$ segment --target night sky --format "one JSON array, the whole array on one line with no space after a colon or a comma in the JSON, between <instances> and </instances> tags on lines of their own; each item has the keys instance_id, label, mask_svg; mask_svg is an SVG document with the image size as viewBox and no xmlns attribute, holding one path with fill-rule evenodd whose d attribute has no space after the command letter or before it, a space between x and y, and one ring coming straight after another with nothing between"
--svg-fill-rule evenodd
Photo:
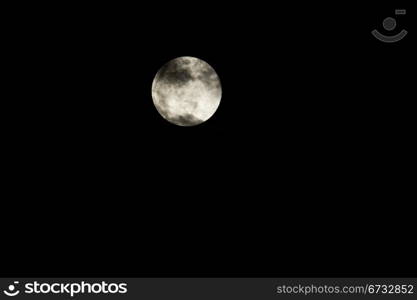
<instances>
[{"instance_id":1,"label":"night sky","mask_svg":"<svg viewBox=\"0 0 417 300\"><path fill-rule=\"evenodd\" d=\"M395 5L338 4L242 3L229 7L223 2L184 4L163 3L140 5L109 4L9 8L7 27L7 63L11 65L5 84L9 88L2 97L2 113L5 171L4 191L1 224L8 242L4 249L1 275L42 276L212 276L360 276L409 274L416 248L411 245L412 201L410 169L415 122L411 90L412 73L415 69L410 36L396 44L384 44L370 35L373 29L383 30L382 21L400 7L396 0ZM152 82L159 69L170 60L182 56L193 56L205 61L218 73L222 86L222 102L212 118L198 126L184 127L170 124L156 111L151 94ZM411 14L396 17L398 29L410 27Z\"/></svg>"}]
</instances>

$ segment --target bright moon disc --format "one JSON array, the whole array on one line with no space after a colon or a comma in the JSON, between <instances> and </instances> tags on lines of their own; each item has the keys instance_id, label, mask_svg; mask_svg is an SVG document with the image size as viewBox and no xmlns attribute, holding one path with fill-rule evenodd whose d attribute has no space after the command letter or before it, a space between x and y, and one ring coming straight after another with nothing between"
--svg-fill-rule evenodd
<instances>
[{"instance_id":1,"label":"bright moon disc","mask_svg":"<svg viewBox=\"0 0 417 300\"><path fill-rule=\"evenodd\" d=\"M154 79L152 86L152 96L155 107L162 116L171 123L182 126L192 126L200 124L206 121L216 112L221 100L222 90L219 78L214 69L206 62L197 58L191 57L179 57L168 62L159 70Z\"/></svg>"}]
</instances>

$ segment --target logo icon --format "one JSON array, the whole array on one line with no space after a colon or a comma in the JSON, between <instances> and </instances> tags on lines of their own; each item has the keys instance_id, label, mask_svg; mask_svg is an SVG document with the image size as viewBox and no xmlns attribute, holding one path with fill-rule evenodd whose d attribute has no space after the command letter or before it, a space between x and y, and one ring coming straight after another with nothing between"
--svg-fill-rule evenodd
<instances>
[{"instance_id":1,"label":"logo icon","mask_svg":"<svg viewBox=\"0 0 417 300\"><path fill-rule=\"evenodd\" d=\"M15 281L14 284L9 285L7 290L4 290L4 294L6 294L8 296L12 297L16 296L21 292L15 287L20 283L17 281Z\"/></svg>"},{"instance_id":2,"label":"logo icon","mask_svg":"<svg viewBox=\"0 0 417 300\"><path fill-rule=\"evenodd\" d=\"M398 34L394 35L385 35L381 33L377 30L376 29L372 31L373 36L379 40L386 43L392 43L397 42L401 40L406 36L408 32L404 29L399 32ZM383 28L388 32L392 31L396 28L397 24L395 19L391 17L388 17L383 20ZM395 10L395 15L406 15L406 10L404 9L399 9Z\"/></svg>"}]
</instances>

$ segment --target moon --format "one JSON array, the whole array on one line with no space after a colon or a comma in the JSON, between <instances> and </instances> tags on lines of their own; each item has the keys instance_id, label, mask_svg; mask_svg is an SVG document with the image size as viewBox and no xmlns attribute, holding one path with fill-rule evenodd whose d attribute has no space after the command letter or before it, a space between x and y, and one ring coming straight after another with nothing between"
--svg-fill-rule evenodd
<instances>
[{"instance_id":1,"label":"moon","mask_svg":"<svg viewBox=\"0 0 417 300\"><path fill-rule=\"evenodd\" d=\"M206 62L200 59L193 57L185 56L173 59L164 65L157 73L153 81L152 88L152 96L155 107L161 116L168 121L176 125L183 126L194 126L202 123L211 118L218 108L221 100L222 92L221 84L218 76L214 69Z\"/></svg>"}]
</instances>

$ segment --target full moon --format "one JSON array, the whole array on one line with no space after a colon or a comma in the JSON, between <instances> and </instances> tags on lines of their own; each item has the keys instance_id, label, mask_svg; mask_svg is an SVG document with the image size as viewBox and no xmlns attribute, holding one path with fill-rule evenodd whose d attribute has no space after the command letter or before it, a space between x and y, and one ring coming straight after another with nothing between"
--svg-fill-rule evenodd
<instances>
[{"instance_id":1,"label":"full moon","mask_svg":"<svg viewBox=\"0 0 417 300\"><path fill-rule=\"evenodd\" d=\"M154 104L157 110L163 118L172 123L181 126L192 126L200 124L208 120L216 111L220 103L222 92L220 81L218 76L214 69L207 63L200 59L192 57L178 57L165 64L157 73L153 81L152 88L152 96Z\"/></svg>"}]
</instances>

